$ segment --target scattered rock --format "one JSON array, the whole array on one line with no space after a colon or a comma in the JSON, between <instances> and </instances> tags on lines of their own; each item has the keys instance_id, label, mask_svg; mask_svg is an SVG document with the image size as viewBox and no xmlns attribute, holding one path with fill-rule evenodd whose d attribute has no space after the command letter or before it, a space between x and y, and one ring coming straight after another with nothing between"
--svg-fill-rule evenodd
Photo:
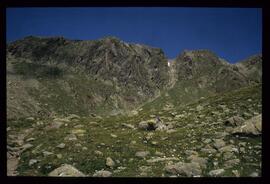
<instances>
[{"instance_id":1,"label":"scattered rock","mask_svg":"<svg viewBox=\"0 0 270 184\"><path fill-rule=\"evenodd\" d=\"M29 138L25 141L28 142L30 142L35 140L35 138Z\"/></svg>"},{"instance_id":2,"label":"scattered rock","mask_svg":"<svg viewBox=\"0 0 270 184\"><path fill-rule=\"evenodd\" d=\"M115 162L109 157L107 157L106 160L106 165L111 168L113 168L115 166Z\"/></svg>"},{"instance_id":3,"label":"scattered rock","mask_svg":"<svg viewBox=\"0 0 270 184\"><path fill-rule=\"evenodd\" d=\"M80 177L85 176L84 174L75 168L71 165L67 164L66 164L62 165L63 166L57 168L48 174L48 176L55 176L70 177Z\"/></svg>"},{"instance_id":4,"label":"scattered rock","mask_svg":"<svg viewBox=\"0 0 270 184\"><path fill-rule=\"evenodd\" d=\"M147 130L148 126L148 123L145 121L141 121L138 126L139 129Z\"/></svg>"},{"instance_id":5,"label":"scattered rock","mask_svg":"<svg viewBox=\"0 0 270 184\"><path fill-rule=\"evenodd\" d=\"M31 166L39 161L35 159L30 159L29 164L27 165Z\"/></svg>"},{"instance_id":6,"label":"scattered rock","mask_svg":"<svg viewBox=\"0 0 270 184\"><path fill-rule=\"evenodd\" d=\"M206 168L207 160L208 159L200 157L197 155L192 155L188 157L187 160L191 160L189 161L197 163L199 164L201 168L205 169Z\"/></svg>"},{"instance_id":7,"label":"scattered rock","mask_svg":"<svg viewBox=\"0 0 270 184\"><path fill-rule=\"evenodd\" d=\"M97 171L92 175L95 177L109 177L113 174L109 171L103 170L99 171Z\"/></svg>"},{"instance_id":8,"label":"scattered rock","mask_svg":"<svg viewBox=\"0 0 270 184\"><path fill-rule=\"evenodd\" d=\"M77 140L77 136L74 134L70 134L64 138L65 140L72 141L76 141Z\"/></svg>"},{"instance_id":9,"label":"scattered rock","mask_svg":"<svg viewBox=\"0 0 270 184\"><path fill-rule=\"evenodd\" d=\"M155 155L159 156L163 156L164 154L164 153L157 151L156 150Z\"/></svg>"},{"instance_id":10,"label":"scattered rock","mask_svg":"<svg viewBox=\"0 0 270 184\"><path fill-rule=\"evenodd\" d=\"M193 150L187 150L186 149L185 154L189 156L190 155L198 155L198 152L197 152Z\"/></svg>"},{"instance_id":11,"label":"scattered rock","mask_svg":"<svg viewBox=\"0 0 270 184\"><path fill-rule=\"evenodd\" d=\"M232 134L249 135L251 135L256 136L261 135L261 131L262 127L261 129L262 120L261 115L257 115L259 116L256 116L248 120L241 126L236 127L233 131Z\"/></svg>"},{"instance_id":12,"label":"scattered rock","mask_svg":"<svg viewBox=\"0 0 270 184\"><path fill-rule=\"evenodd\" d=\"M113 138L117 138L117 135L113 134L109 135Z\"/></svg>"},{"instance_id":13,"label":"scattered rock","mask_svg":"<svg viewBox=\"0 0 270 184\"><path fill-rule=\"evenodd\" d=\"M223 154L223 159L226 160L232 159L233 156L235 159L235 155L231 152L226 152L224 153Z\"/></svg>"},{"instance_id":14,"label":"scattered rock","mask_svg":"<svg viewBox=\"0 0 270 184\"><path fill-rule=\"evenodd\" d=\"M259 174L256 172L251 173L249 176L252 177L259 177Z\"/></svg>"},{"instance_id":15,"label":"scattered rock","mask_svg":"<svg viewBox=\"0 0 270 184\"><path fill-rule=\"evenodd\" d=\"M80 129L73 129L72 131L71 129L71 134L83 134L87 131L86 130Z\"/></svg>"},{"instance_id":16,"label":"scattered rock","mask_svg":"<svg viewBox=\"0 0 270 184\"><path fill-rule=\"evenodd\" d=\"M208 139L204 139L203 142L203 143L208 144L212 141L211 139L207 138Z\"/></svg>"},{"instance_id":17,"label":"scattered rock","mask_svg":"<svg viewBox=\"0 0 270 184\"><path fill-rule=\"evenodd\" d=\"M223 139L214 139L214 143L213 144L214 148L219 149L224 146L226 145L226 144Z\"/></svg>"},{"instance_id":18,"label":"scattered rock","mask_svg":"<svg viewBox=\"0 0 270 184\"><path fill-rule=\"evenodd\" d=\"M217 177L222 175L225 171L224 169L215 169L217 170L212 170L209 172L209 176L213 177Z\"/></svg>"},{"instance_id":19,"label":"scattered rock","mask_svg":"<svg viewBox=\"0 0 270 184\"><path fill-rule=\"evenodd\" d=\"M148 151L138 151L140 152L136 152L135 156L140 158L144 158L151 153Z\"/></svg>"},{"instance_id":20,"label":"scattered rock","mask_svg":"<svg viewBox=\"0 0 270 184\"><path fill-rule=\"evenodd\" d=\"M46 128L46 130L55 129L59 129L64 123L60 121L53 121L53 122L49 124Z\"/></svg>"},{"instance_id":21,"label":"scattered rock","mask_svg":"<svg viewBox=\"0 0 270 184\"><path fill-rule=\"evenodd\" d=\"M122 126L127 128L134 129L135 129L134 125L123 123L122 122Z\"/></svg>"},{"instance_id":22,"label":"scattered rock","mask_svg":"<svg viewBox=\"0 0 270 184\"><path fill-rule=\"evenodd\" d=\"M215 149L211 148L201 148L201 150L200 151L204 153L211 154L213 154L217 152Z\"/></svg>"},{"instance_id":23,"label":"scattered rock","mask_svg":"<svg viewBox=\"0 0 270 184\"><path fill-rule=\"evenodd\" d=\"M65 148L65 144L63 143L60 144L55 147L62 149Z\"/></svg>"},{"instance_id":24,"label":"scattered rock","mask_svg":"<svg viewBox=\"0 0 270 184\"><path fill-rule=\"evenodd\" d=\"M234 147L232 145L228 145L223 147L222 147L217 151L222 152L232 152Z\"/></svg>"},{"instance_id":25,"label":"scattered rock","mask_svg":"<svg viewBox=\"0 0 270 184\"><path fill-rule=\"evenodd\" d=\"M242 125L245 120L242 118L238 116L235 116L231 117L224 122L225 125L230 126L238 126Z\"/></svg>"},{"instance_id":26,"label":"scattered rock","mask_svg":"<svg viewBox=\"0 0 270 184\"><path fill-rule=\"evenodd\" d=\"M84 127L85 126L80 124L73 127L76 129L79 129Z\"/></svg>"},{"instance_id":27,"label":"scattered rock","mask_svg":"<svg viewBox=\"0 0 270 184\"><path fill-rule=\"evenodd\" d=\"M200 111L204 109L203 106L199 105L196 107L197 112L198 111Z\"/></svg>"},{"instance_id":28,"label":"scattered rock","mask_svg":"<svg viewBox=\"0 0 270 184\"><path fill-rule=\"evenodd\" d=\"M25 151L30 148L34 146L33 145L29 143L26 143L28 144L24 144L22 147L22 150Z\"/></svg>"},{"instance_id":29,"label":"scattered rock","mask_svg":"<svg viewBox=\"0 0 270 184\"><path fill-rule=\"evenodd\" d=\"M46 156L48 156L54 154L54 153L46 151L43 151L43 155Z\"/></svg>"},{"instance_id":30,"label":"scattered rock","mask_svg":"<svg viewBox=\"0 0 270 184\"><path fill-rule=\"evenodd\" d=\"M149 166L141 166L140 168L139 166L139 171L142 172L151 172L152 170L153 169Z\"/></svg>"},{"instance_id":31,"label":"scattered rock","mask_svg":"<svg viewBox=\"0 0 270 184\"><path fill-rule=\"evenodd\" d=\"M152 163L166 161L174 161L172 160L177 161L179 160L179 159L175 157L169 157L165 158L157 157L158 158L154 158L147 160L147 163Z\"/></svg>"},{"instance_id":32,"label":"scattered rock","mask_svg":"<svg viewBox=\"0 0 270 184\"><path fill-rule=\"evenodd\" d=\"M176 132L178 130L172 129L170 129L166 131L168 134Z\"/></svg>"},{"instance_id":33,"label":"scattered rock","mask_svg":"<svg viewBox=\"0 0 270 184\"><path fill-rule=\"evenodd\" d=\"M152 120L145 121L141 121L138 126L139 130L140 129L151 131L154 130L158 128L157 123L156 124L155 120L151 119Z\"/></svg>"},{"instance_id":34,"label":"scattered rock","mask_svg":"<svg viewBox=\"0 0 270 184\"><path fill-rule=\"evenodd\" d=\"M240 177L240 174L238 170L232 170L232 172L236 177Z\"/></svg>"},{"instance_id":35,"label":"scattered rock","mask_svg":"<svg viewBox=\"0 0 270 184\"><path fill-rule=\"evenodd\" d=\"M99 156L103 156L103 153L100 151L97 150L93 153L95 153L95 155Z\"/></svg>"},{"instance_id":36,"label":"scattered rock","mask_svg":"<svg viewBox=\"0 0 270 184\"><path fill-rule=\"evenodd\" d=\"M224 163L225 170L226 169L228 169L233 167L234 166L239 164L240 162L240 160L238 159L231 159L233 160L229 160Z\"/></svg>"},{"instance_id":37,"label":"scattered rock","mask_svg":"<svg viewBox=\"0 0 270 184\"><path fill-rule=\"evenodd\" d=\"M165 171L172 174L177 174L186 176L190 177L199 176L202 174L202 171L199 164L194 162L190 163L185 163L179 162L173 165L169 165L165 167Z\"/></svg>"},{"instance_id":38,"label":"scattered rock","mask_svg":"<svg viewBox=\"0 0 270 184\"><path fill-rule=\"evenodd\" d=\"M27 118L26 119L26 120L33 121L36 119L33 117L29 117Z\"/></svg>"},{"instance_id":39,"label":"scattered rock","mask_svg":"<svg viewBox=\"0 0 270 184\"><path fill-rule=\"evenodd\" d=\"M76 119L80 119L80 116L74 114L70 114L67 118L67 119L72 120Z\"/></svg>"},{"instance_id":40,"label":"scattered rock","mask_svg":"<svg viewBox=\"0 0 270 184\"><path fill-rule=\"evenodd\" d=\"M96 122L89 122L89 125L98 125L98 123Z\"/></svg>"},{"instance_id":41,"label":"scattered rock","mask_svg":"<svg viewBox=\"0 0 270 184\"><path fill-rule=\"evenodd\" d=\"M167 126L161 122L157 122L159 123L154 124L154 129L158 131L167 131L168 130L168 126Z\"/></svg>"},{"instance_id":42,"label":"scattered rock","mask_svg":"<svg viewBox=\"0 0 270 184\"><path fill-rule=\"evenodd\" d=\"M58 154L56 155L58 159L61 159L62 158L62 154Z\"/></svg>"}]
</instances>

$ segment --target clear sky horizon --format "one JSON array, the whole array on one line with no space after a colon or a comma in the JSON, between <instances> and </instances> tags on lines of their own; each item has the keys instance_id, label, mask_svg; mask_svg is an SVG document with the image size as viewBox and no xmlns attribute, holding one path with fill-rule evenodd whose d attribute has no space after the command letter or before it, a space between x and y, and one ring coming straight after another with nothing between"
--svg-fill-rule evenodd
<instances>
[{"instance_id":1,"label":"clear sky horizon","mask_svg":"<svg viewBox=\"0 0 270 184\"><path fill-rule=\"evenodd\" d=\"M189 8L177 7L173 8L157 7L150 8L146 7L125 7L121 8L107 7L91 7L87 8L7 8L6 37L8 43L31 35L36 36L62 36L68 39L90 40L94 40L102 38L106 36L115 36L126 42L138 43L160 48L162 49L167 57L171 59L176 57L184 50L208 49L216 53L219 57L223 58L232 63L238 62L252 55L262 53L262 11L258 8Z\"/></svg>"}]
</instances>

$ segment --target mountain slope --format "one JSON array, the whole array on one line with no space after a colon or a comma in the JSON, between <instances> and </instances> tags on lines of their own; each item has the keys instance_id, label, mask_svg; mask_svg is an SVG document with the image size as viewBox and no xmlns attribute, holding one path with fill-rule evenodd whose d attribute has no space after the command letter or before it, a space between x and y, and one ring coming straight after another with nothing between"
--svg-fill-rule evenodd
<instances>
[{"instance_id":1,"label":"mountain slope","mask_svg":"<svg viewBox=\"0 0 270 184\"><path fill-rule=\"evenodd\" d=\"M173 85L156 99L149 103L142 106L147 109L161 109L164 105L173 106L182 106L196 101L205 97L223 93L252 85L255 83L261 83L262 79L261 71L262 57L252 57L237 64L231 64L220 58L214 53L208 50L197 50L189 51L185 50L173 61L170 67L170 71L174 71L174 78L176 78Z\"/></svg>"},{"instance_id":2,"label":"mountain slope","mask_svg":"<svg viewBox=\"0 0 270 184\"><path fill-rule=\"evenodd\" d=\"M191 103L203 97L238 89L256 83L260 83L262 74L261 69L262 58L260 55L251 57L236 64L231 64L220 58L214 53L208 50L183 51L169 66L162 50L143 45L126 43L114 37L106 37L102 39L91 41L69 40L62 37L54 37L46 38L30 36L9 44L7 48L7 67L8 117L11 118L34 115L66 114L75 113L83 115L96 114L115 114L124 113L142 106L158 109L166 103L177 106Z\"/></svg>"},{"instance_id":3,"label":"mountain slope","mask_svg":"<svg viewBox=\"0 0 270 184\"><path fill-rule=\"evenodd\" d=\"M163 52L159 49L149 47L136 44L129 44L112 37L108 37L95 41L71 41L60 37L52 38L26 37L25 39L14 42L8 45L7 54L7 61L8 97L8 117L18 116L22 110L28 115L32 113L37 114L41 108L46 115L51 112L60 113L69 113L73 112L85 114L94 113L117 113L131 109L142 103L147 99L152 98L159 94L161 90L165 88L169 79L168 72L167 62ZM38 88L26 87L21 86L23 93L22 98L27 97L24 103L27 108L16 106L22 103L21 98L14 98L21 95L12 84L17 83L23 86L27 84L29 80L33 81L37 84ZM19 82L12 81L15 77ZM35 104L27 102L36 101ZM11 116L9 112L13 112Z\"/></svg>"}]
</instances>

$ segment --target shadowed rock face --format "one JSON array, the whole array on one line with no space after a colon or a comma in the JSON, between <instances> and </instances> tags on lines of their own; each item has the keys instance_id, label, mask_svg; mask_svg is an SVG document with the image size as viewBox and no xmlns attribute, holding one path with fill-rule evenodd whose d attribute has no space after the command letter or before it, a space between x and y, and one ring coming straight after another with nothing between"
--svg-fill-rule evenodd
<instances>
[{"instance_id":1,"label":"shadowed rock face","mask_svg":"<svg viewBox=\"0 0 270 184\"><path fill-rule=\"evenodd\" d=\"M126 43L114 37L107 37L99 40L91 41L76 41L64 39L63 37L43 38L30 36L12 43L7 46L7 60L9 67L7 71L11 86L8 86L8 94L16 93L12 80L14 75L21 85L29 82L29 78L35 80L39 87L35 93L41 93L40 87L52 91L51 87L66 90L66 96L73 96L75 99L69 98L69 106L81 106L75 109L83 108L86 114L99 107L111 111L116 114L122 110L131 109L151 98L153 98L159 94L161 90L165 89L169 80L167 61L162 50L143 45ZM39 108L33 97L29 106L37 106L32 110ZM22 86L22 92L28 94L22 96L31 96L27 90ZM54 111L66 111L61 107L57 107L61 109L54 108ZM12 114L19 114L19 109ZM27 80L21 80L20 77L27 78ZM45 78L50 85L44 83ZM63 92L57 95L62 96ZM44 101L51 101L47 99ZM67 100L60 100L64 102ZM43 81L38 79L44 79ZM78 80L75 82L71 81Z\"/></svg>"},{"instance_id":2,"label":"shadowed rock face","mask_svg":"<svg viewBox=\"0 0 270 184\"><path fill-rule=\"evenodd\" d=\"M61 37L49 38L27 37L24 39L11 43L8 47L8 52L17 57L29 59L34 63L44 63L65 64L76 69L82 68L84 72L90 74L91 76L100 78L104 80L115 81L121 85L127 86L128 84L132 86L141 88L142 92L148 95L153 95L156 89L161 89L165 86L168 79L167 70L168 72L167 61L162 50L160 49L134 44L129 44L112 37L106 37L106 38L94 41L75 41L67 40Z\"/></svg>"}]
</instances>

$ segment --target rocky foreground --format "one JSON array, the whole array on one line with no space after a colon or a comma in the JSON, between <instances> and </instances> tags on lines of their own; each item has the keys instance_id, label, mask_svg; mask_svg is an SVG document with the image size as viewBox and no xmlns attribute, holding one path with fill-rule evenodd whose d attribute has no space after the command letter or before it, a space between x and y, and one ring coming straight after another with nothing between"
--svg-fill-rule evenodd
<instances>
[{"instance_id":1,"label":"rocky foreground","mask_svg":"<svg viewBox=\"0 0 270 184\"><path fill-rule=\"evenodd\" d=\"M112 177L220 177L231 176L235 177L248 176L256 177L261 175L261 126L262 122L261 85L243 88L239 90L201 99L197 102L181 107L176 107L169 102L158 110L145 110L141 107L129 115L109 116L100 116L93 114L89 117L80 116L73 114L64 117L60 115L48 118L37 117L9 120L7 124L8 175L47 176L77 176ZM158 116L161 121L156 121Z\"/></svg>"}]
</instances>

